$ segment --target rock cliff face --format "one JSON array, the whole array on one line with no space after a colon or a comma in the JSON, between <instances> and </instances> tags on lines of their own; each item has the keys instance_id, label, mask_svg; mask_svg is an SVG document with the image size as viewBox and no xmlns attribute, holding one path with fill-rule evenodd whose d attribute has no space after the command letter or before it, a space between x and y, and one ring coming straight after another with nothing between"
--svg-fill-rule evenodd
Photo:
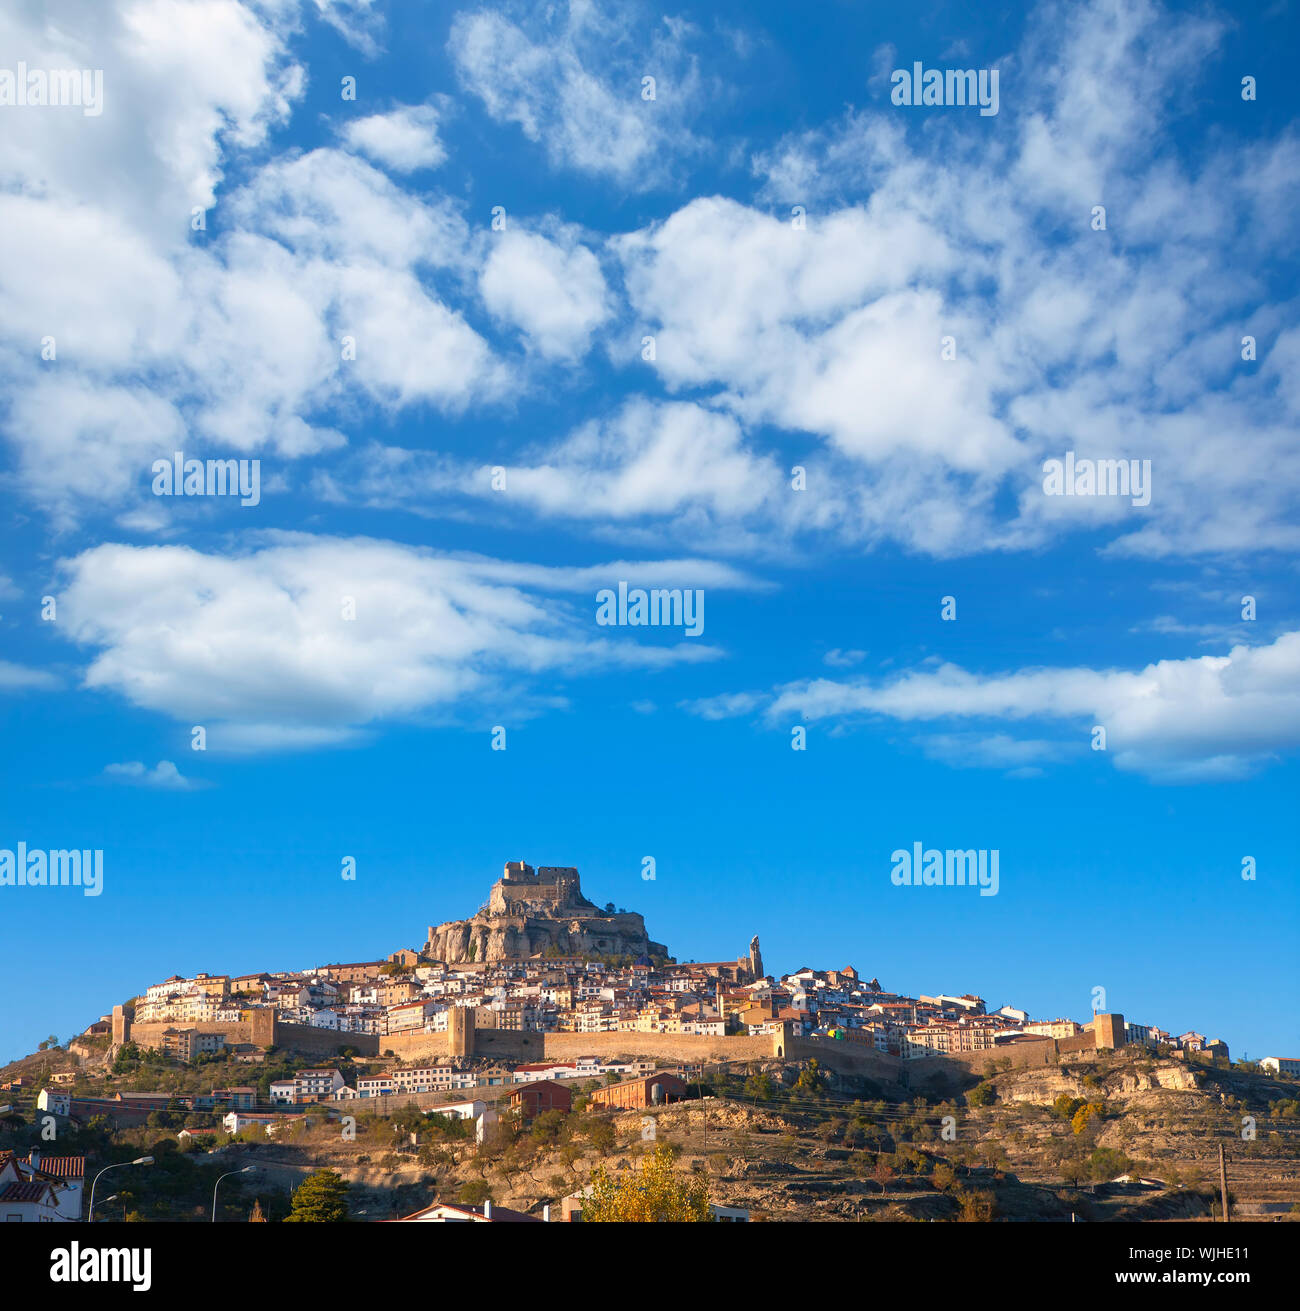
<instances>
[{"instance_id":1,"label":"rock cliff face","mask_svg":"<svg viewBox=\"0 0 1300 1311\"><path fill-rule=\"evenodd\" d=\"M1072 1097L1095 1098L1099 1095L1096 1085L1091 1088L1082 1081L1085 1073L1102 1073L1104 1077L1104 1094L1108 1099L1121 1101L1139 1094L1164 1090L1195 1092L1201 1087L1195 1070L1180 1062L1152 1060L1150 1069L1133 1068L1108 1073L1081 1066L1072 1068L1049 1067L1022 1070L998 1078L998 1095L1003 1101L1048 1104L1062 1094Z\"/></svg>"},{"instance_id":2,"label":"rock cliff face","mask_svg":"<svg viewBox=\"0 0 1300 1311\"><path fill-rule=\"evenodd\" d=\"M549 955L598 955L667 956L666 946L649 940L642 915L632 912L611 913L596 906L582 894L577 870L570 867L541 867L536 870L523 862L507 862L502 879L493 885L488 902L471 918L430 927L423 954L433 959L451 963L510 960Z\"/></svg>"}]
</instances>

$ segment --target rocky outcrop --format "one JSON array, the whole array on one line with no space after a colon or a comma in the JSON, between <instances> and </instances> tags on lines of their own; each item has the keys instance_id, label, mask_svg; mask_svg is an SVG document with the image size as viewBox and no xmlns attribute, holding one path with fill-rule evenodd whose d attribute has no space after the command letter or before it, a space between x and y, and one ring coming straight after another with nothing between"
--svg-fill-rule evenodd
<instances>
[{"instance_id":1,"label":"rocky outcrop","mask_svg":"<svg viewBox=\"0 0 1300 1311\"><path fill-rule=\"evenodd\" d=\"M1141 1068L1135 1064L1120 1070L1050 1067L1022 1070L995 1078L999 1099L1006 1102L1026 1102L1048 1105L1062 1094L1075 1098L1103 1098L1120 1102L1141 1093L1165 1090L1195 1092L1199 1087L1195 1071L1176 1061L1151 1061L1148 1068ZM1083 1081L1086 1074L1101 1075L1091 1086Z\"/></svg>"},{"instance_id":2,"label":"rocky outcrop","mask_svg":"<svg viewBox=\"0 0 1300 1311\"><path fill-rule=\"evenodd\" d=\"M494 884L487 903L471 918L430 927L423 954L446 963L488 962L560 955L666 957L668 948L649 939L642 915L634 912L602 910L582 894L577 870L571 867L542 867L536 870L522 862L508 862L502 878Z\"/></svg>"}]
</instances>

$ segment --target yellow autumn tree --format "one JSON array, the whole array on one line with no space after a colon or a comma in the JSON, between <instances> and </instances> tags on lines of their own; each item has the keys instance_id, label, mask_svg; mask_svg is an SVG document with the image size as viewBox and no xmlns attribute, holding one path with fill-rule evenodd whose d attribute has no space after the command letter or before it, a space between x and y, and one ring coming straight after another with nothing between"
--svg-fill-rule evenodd
<instances>
[{"instance_id":1,"label":"yellow autumn tree","mask_svg":"<svg viewBox=\"0 0 1300 1311\"><path fill-rule=\"evenodd\" d=\"M1077 1110L1072 1119L1072 1130L1075 1135L1082 1134L1092 1119L1100 1117L1105 1109L1101 1103L1086 1103Z\"/></svg>"},{"instance_id":2,"label":"yellow autumn tree","mask_svg":"<svg viewBox=\"0 0 1300 1311\"><path fill-rule=\"evenodd\" d=\"M712 1219L706 1186L703 1180L681 1175L674 1169L672 1151L667 1145L661 1145L641 1161L639 1169L631 1169L622 1179L616 1179L601 1165L593 1175L591 1195L582 1202L582 1222L648 1223L657 1222L706 1222Z\"/></svg>"}]
</instances>

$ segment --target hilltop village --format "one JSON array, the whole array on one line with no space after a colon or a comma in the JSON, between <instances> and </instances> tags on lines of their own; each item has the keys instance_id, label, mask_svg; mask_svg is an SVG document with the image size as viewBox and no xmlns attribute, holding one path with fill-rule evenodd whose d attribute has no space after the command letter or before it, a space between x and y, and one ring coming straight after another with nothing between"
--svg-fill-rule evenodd
<instances>
[{"instance_id":1,"label":"hilltop village","mask_svg":"<svg viewBox=\"0 0 1300 1311\"><path fill-rule=\"evenodd\" d=\"M271 1049L325 1057L349 1054L394 1061L392 1072L357 1080L357 1086L300 1086L272 1090L275 1104L430 1092L611 1070L601 1055L630 1054L651 1061L704 1061L821 1053L823 1065L852 1072L945 1058L979 1070L987 1057L1009 1057L1015 1065L1043 1063L1061 1053L1137 1043L1228 1058L1227 1044L1194 1031L1177 1034L1108 1014L1085 1020L1037 1017L1011 1004L993 1011L975 994L902 996L853 969L800 969L776 979L765 972L757 937L734 960L676 963L647 935L641 915L587 900L573 867L532 867L521 861L508 863L481 910L472 919L429 927L423 949L401 948L382 960L328 964L297 971L167 978L90 1026L86 1034L161 1052L184 1063L210 1055L257 1065Z\"/></svg>"},{"instance_id":2,"label":"hilltop village","mask_svg":"<svg viewBox=\"0 0 1300 1311\"><path fill-rule=\"evenodd\" d=\"M605 1139L594 1117L644 1116L696 1105L717 1119L705 1089L774 1102L788 1086L828 1098L825 1114L881 1096L914 1107L960 1093L972 1108L987 1106L994 1080L1024 1078L1029 1095L1071 1100L1120 1064L1135 1087L1197 1091L1199 1069L1228 1069L1227 1045L1195 1032L1177 1034L1106 1012L1087 1019L1039 1018L1012 1004L991 1011L976 994L901 996L850 967L767 974L757 937L733 960L675 962L634 912L588 900L573 867L534 867L510 861L479 911L468 919L428 927L422 948L400 948L382 959L245 975L173 975L114 1008L58 1052L57 1067L35 1055L2 1088L31 1110L43 1140L35 1149L0 1153L0 1198L7 1219L76 1219L87 1158L46 1150L49 1126L74 1143L173 1128L178 1147L205 1155L301 1142L352 1171L367 1171L368 1147L348 1147L337 1126L380 1123L380 1137L401 1125L431 1164L462 1172L445 1180L461 1200L425 1206L414 1219L507 1219L511 1213L463 1205L479 1186L472 1172L501 1149L574 1124ZM713 1218L748 1219L746 1206L713 1202ZM420 1138L455 1127L453 1154ZM569 1220L585 1195L580 1189L554 1203ZM258 1156L267 1182L287 1162ZM1286 1078L1297 1073L1289 1059L1262 1067ZM391 1172L377 1195L390 1204L397 1195ZM1104 1154L1087 1168L1110 1169L1115 1160Z\"/></svg>"}]
</instances>

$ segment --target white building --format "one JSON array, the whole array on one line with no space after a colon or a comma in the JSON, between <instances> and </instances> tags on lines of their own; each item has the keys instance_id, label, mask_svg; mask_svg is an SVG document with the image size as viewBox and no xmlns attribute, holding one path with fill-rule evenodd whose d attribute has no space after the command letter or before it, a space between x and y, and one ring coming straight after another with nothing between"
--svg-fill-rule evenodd
<instances>
[{"instance_id":1,"label":"white building","mask_svg":"<svg viewBox=\"0 0 1300 1311\"><path fill-rule=\"evenodd\" d=\"M84 1157L47 1157L34 1150L28 1158L21 1159L9 1154L0 1165L0 1223L43 1223L74 1222L81 1219L84 1184Z\"/></svg>"},{"instance_id":2,"label":"white building","mask_svg":"<svg viewBox=\"0 0 1300 1311\"><path fill-rule=\"evenodd\" d=\"M66 1117L70 1115L71 1094L42 1087L37 1099L37 1106L39 1110Z\"/></svg>"},{"instance_id":3,"label":"white building","mask_svg":"<svg viewBox=\"0 0 1300 1311\"><path fill-rule=\"evenodd\" d=\"M1287 1058L1273 1056L1263 1058L1259 1063L1261 1068L1276 1074L1291 1077L1300 1077L1300 1058Z\"/></svg>"}]
</instances>

